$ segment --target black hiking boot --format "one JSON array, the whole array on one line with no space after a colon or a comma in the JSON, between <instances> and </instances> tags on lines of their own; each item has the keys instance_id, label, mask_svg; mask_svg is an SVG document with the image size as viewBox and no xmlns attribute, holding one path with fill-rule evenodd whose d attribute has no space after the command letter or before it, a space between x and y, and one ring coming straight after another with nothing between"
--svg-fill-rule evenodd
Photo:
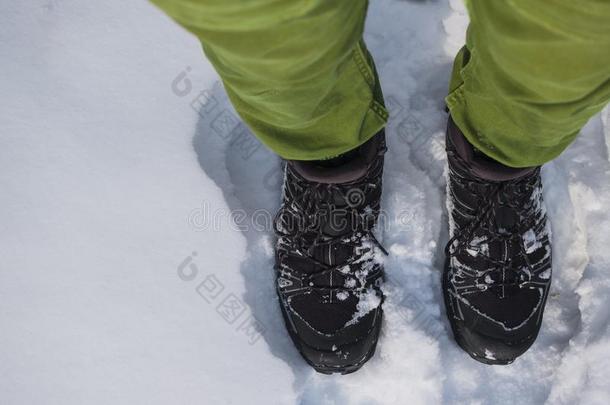
<instances>
[{"instance_id":1,"label":"black hiking boot","mask_svg":"<svg viewBox=\"0 0 610 405\"><path fill-rule=\"evenodd\" d=\"M294 343L306 361L318 372L344 374L356 371L373 355L381 328L383 295L380 286L384 274L378 251L383 249L372 232L379 215L385 145L385 139L383 130L365 144L339 157L326 161L290 161L286 163L282 205L274 222L277 237L276 253L277 291L282 312L288 331Z\"/></svg>"},{"instance_id":2,"label":"black hiking boot","mask_svg":"<svg viewBox=\"0 0 610 405\"><path fill-rule=\"evenodd\" d=\"M448 176L447 203L450 225L450 239L446 247L446 260L443 275L443 292L447 314L457 343L474 359L487 364L510 364L532 345L538 334L551 281L551 244L545 209L543 205L540 167L518 169L507 167L484 155L469 144L450 117L447 132Z\"/></svg>"}]
</instances>

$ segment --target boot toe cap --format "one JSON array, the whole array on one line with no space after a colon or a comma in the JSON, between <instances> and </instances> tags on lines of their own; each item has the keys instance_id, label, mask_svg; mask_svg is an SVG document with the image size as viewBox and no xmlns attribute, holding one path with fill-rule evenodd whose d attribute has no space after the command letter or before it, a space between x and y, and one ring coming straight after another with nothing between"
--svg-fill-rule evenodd
<instances>
[{"instance_id":1,"label":"boot toe cap","mask_svg":"<svg viewBox=\"0 0 610 405\"><path fill-rule=\"evenodd\" d=\"M323 333L313 327L297 313L283 307L282 309L289 333L295 345L303 357L316 371L327 374L334 373L349 373L357 370L373 355L381 328L382 314L381 306L372 310L353 324L347 325L330 333Z\"/></svg>"}]
</instances>

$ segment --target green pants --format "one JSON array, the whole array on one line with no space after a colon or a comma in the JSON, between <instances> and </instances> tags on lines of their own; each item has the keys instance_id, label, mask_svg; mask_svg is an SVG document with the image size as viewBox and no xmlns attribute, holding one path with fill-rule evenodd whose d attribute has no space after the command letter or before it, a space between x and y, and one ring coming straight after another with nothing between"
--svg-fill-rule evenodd
<instances>
[{"instance_id":1,"label":"green pants","mask_svg":"<svg viewBox=\"0 0 610 405\"><path fill-rule=\"evenodd\" d=\"M312 0L304 1L258 0L151 0L178 22L200 38L206 55L219 73L235 109L261 141L283 158L301 160L323 159L338 155L365 142L385 125L388 117L374 63L362 40L367 0ZM509 166L520 167L539 165L553 159L567 147L590 117L602 109L610 97L610 0L469 0L467 4L471 20L466 45L456 58L446 103L454 120L469 141L489 156Z\"/></svg>"}]
</instances>

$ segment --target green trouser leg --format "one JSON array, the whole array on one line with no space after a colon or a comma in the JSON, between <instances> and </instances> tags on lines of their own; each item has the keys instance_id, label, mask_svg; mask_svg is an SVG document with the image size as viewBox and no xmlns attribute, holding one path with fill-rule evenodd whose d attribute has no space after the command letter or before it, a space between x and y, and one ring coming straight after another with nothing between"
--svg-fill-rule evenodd
<instances>
[{"instance_id":1,"label":"green trouser leg","mask_svg":"<svg viewBox=\"0 0 610 405\"><path fill-rule=\"evenodd\" d=\"M601 110L610 98L610 0L547 0L467 0L470 19L466 46L456 57L447 103L453 119L469 141L489 156L509 166L524 167L543 164L559 155L573 140L589 118Z\"/></svg>"},{"instance_id":2,"label":"green trouser leg","mask_svg":"<svg viewBox=\"0 0 610 405\"><path fill-rule=\"evenodd\" d=\"M201 40L206 55L217 71L238 114L261 141L283 158L299 160L314 160L332 157L352 149L366 141L384 127L388 115L383 103L383 98L372 59L365 48L362 36L367 6L367 0L320 0L298 1L258 0L151 0Z\"/></svg>"}]
</instances>

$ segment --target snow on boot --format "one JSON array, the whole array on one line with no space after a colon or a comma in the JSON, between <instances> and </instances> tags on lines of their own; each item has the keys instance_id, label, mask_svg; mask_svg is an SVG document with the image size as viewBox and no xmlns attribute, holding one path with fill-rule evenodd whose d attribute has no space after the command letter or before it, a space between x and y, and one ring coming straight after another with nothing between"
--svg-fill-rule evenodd
<instances>
[{"instance_id":1,"label":"snow on boot","mask_svg":"<svg viewBox=\"0 0 610 405\"><path fill-rule=\"evenodd\" d=\"M316 370L323 373L348 373L356 371L373 355L381 328L383 295L380 289L383 273L379 250L384 251L372 232L379 215L385 145L385 138L383 130L365 144L339 157L326 161L290 161L286 163L282 204L274 222L277 236L276 255L277 289L282 313L289 333L295 345L307 362Z\"/></svg>"},{"instance_id":2,"label":"snow on boot","mask_svg":"<svg viewBox=\"0 0 610 405\"><path fill-rule=\"evenodd\" d=\"M489 364L510 364L532 345L538 334L551 281L551 244L545 209L543 205L540 167L518 169L507 167L484 155L469 144L450 117L447 131L448 177L447 203L450 225L450 239L446 247L446 260L443 275L443 292L447 314L457 343L476 360Z\"/></svg>"}]
</instances>

